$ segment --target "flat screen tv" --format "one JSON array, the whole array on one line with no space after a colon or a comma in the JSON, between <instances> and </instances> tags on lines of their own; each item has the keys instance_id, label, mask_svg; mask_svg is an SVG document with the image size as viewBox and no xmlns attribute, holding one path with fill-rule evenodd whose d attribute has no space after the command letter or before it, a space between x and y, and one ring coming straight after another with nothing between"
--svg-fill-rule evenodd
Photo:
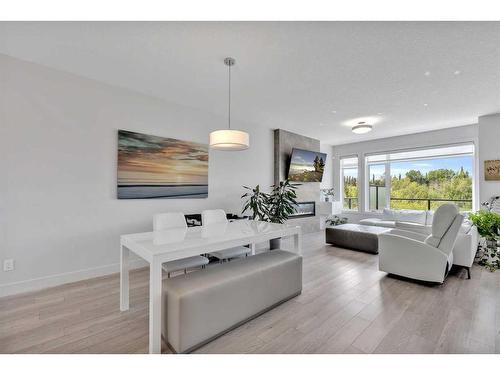
<instances>
[{"instance_id":1,"label":"flat screen tv","mask_svg":"<svg viewBox=\"0 0 500 375\"><path fill-rule=\"evenodd\" d=\"M292 152L288 174L288 180L296 182L321 182L322 180L326 158L327 155L324 153L294 148Z\"/></svg>"}]
</instances>

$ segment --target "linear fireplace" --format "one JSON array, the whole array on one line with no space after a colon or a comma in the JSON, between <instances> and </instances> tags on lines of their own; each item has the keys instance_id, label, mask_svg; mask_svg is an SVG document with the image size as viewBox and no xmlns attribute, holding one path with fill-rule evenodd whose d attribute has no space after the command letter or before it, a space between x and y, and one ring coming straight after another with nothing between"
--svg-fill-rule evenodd
<instances>
[{"instance_id":1,"label":"linear fireplace","mask_svg":"<svg viewBox=\"0 0 500 375\"><path fill-rule=\"evenodd\" d=\"M315 207L315 203L314 201L310 201L308 202L298 202L296 206L296 212L290 215L289 218L290 219L298 218L315 216L316 214Z\"/></svg>"}]
</instances>

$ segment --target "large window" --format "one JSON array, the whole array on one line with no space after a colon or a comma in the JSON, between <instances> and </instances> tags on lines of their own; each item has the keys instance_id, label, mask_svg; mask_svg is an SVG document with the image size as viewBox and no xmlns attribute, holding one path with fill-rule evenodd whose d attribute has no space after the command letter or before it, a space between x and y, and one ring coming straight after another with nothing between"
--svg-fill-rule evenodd
<instances>
[{"instance_id":1,"label":"large window","mask_svg":"<svg viewBox=\"0 0 500 375\"><path fill-rule=\"evenodd\" d=\"M343 210L359 210L358 177L358 157L349 157L341 158L341 172L342 188Z\"/></svg>"},{"instance_id":2,"label":"large window","mask_svg":"<svg viewBox=\"0 0 500 375\"><path fill-rule=\"evenodd\" d=\"M378 211L387 207L398 209L434 210L441 205L448 202L454 203L463 211L472 211L472 191L474 174L473 172L474 148L473 144L462 144L429 149L425 149L370 155L366 157L367 191L367 210Z\"/></svg>"},{"instance_id":3,"label":"large window","mask_svg":"<svg viewBox=\"0 0 500 375\"><path fill-rule=\"evenodd\" d=\"M367 166L369 179L368 184L369 189L368 200L369 210L373 211L387 206L387 201L386 197L387 193L386 184L386 166L385 162L384 164L370 164Z\"/></svg>"}]
</instances>

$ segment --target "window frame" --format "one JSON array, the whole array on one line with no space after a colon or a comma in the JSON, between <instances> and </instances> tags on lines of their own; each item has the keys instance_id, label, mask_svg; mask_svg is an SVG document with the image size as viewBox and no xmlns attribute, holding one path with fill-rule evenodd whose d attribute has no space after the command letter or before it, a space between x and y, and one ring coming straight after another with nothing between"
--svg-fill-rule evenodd
<instances>
[{"instance_id":1,"label":"window frame","mask_svg":"<svg viewBox=\"0 0 500 375\"><path fill-rule=\"evenodd\" d=\"M378 213L382 212L384 208L390 208L390 193L391 189L390 166L390 161L381 162L377 162L370 164L366 162L366 155L365 157L365 190L365 203L364 212L374 213ZM370 208L370 174L369 170L371 165L384 165L385 189L385 200L386 204L378 209L372 210Z\"/></svg>"},{"instance_id":2,"label":"window frame","mask_svg":"<svg viewBox=\"0 0 500 375\"><path fill-rule=\"evenodd\" d=\"M363 191L365 196L364 203L364 212L369 213L381 213L383 209L391 207L391 201L390 197L391 193L391 162L401 162L415 160L434 159L464 156L472 156L472 168L471 172L472 176L472 211L476 206L477 200L475 191L478 177L476 170L477 149L476 142L471 140L463 142L420 147L399 149L367 153L363 155L364 165L364 174L365 178ZM369 192L369 186L370 180L369 171L370 165L379 165L384 163L385 167L386 204L385 207L379 207L379 210L370 210ZM472 151L469 153L460 153L423 157L414 157L390 160L389 155L406 152L411 152L437 149L441 149L456 146L472 146ZM384 155L386 160L370 162L367 160L371 156L376 156L379 155ZM359 166L359 158L358 163Z\"/></svg>"},{"instance_id":3,"label":"window frame","mask_svg":"<svg viewBox=\"0 0 500 375\"><path fill-rule=\"evenodd\" d=\"M361 158L360 158L359 154L351 154L347 155L339 156L340 174L339 172L340 178L340 190L341 208L342 212L352 213L361 211L361 202L360 198L361 194L360 179L360 162ZM344 193L345 193L344 188L344 168L342 162L343 159L351 159L356 157L357 161L356 167L345 168L346 169L352 169L356 168L357 172L357 178L356 176L357 186L357 208L355 209L344 208L344 198L345 200Z\"/></svg>"}]
</instances>

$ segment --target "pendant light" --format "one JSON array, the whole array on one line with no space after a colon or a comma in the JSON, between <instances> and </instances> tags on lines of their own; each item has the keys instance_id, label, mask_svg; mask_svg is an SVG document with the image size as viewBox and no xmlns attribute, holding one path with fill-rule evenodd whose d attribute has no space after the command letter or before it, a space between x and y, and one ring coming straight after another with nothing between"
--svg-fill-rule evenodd
<instances>
[{"instance_id":1,"label":"pendant light","mask_svg":"<svg viewBox=\"0 0 500 375\"><path fill-rule=\"evenodd\" d=\"M211 149L233 151L244 150L249 148L249 134L243 131L231 129L231 68L235 63L235 59L230 57L224 58L224 64L228 66L229 74L229 83L228 118L228 129L217 130L210 133L210 145Z\"/></svg>"}]
</instances>

